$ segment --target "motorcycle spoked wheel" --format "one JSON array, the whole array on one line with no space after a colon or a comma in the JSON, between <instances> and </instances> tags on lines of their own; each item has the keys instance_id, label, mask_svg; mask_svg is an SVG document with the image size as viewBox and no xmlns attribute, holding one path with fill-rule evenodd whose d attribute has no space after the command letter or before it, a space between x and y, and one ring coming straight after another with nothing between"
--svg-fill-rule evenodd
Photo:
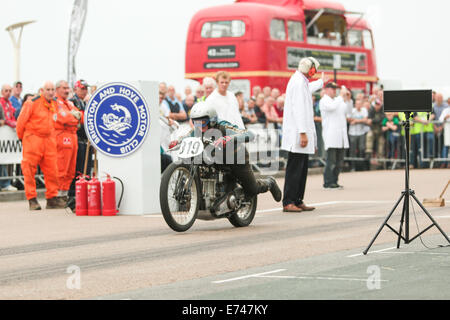
<instances>
[{"instance_id":1,"label":"motorcycle spoked wheel","mask_svg":"<svg viewBox=\"0 0 450 320\"><path fill-rule=\"evenodd\" d=\"M200 184L198 178L192 179L192 183L190 188L188 191L188 179L191 178L189 166L181 164L172 163L172 164L168 166L162 175L160 189L160 203L163 216L169 227L175 231L180 232L186 231L192 226L196 219L198 214L199 206L201 199Z\"/></svg>"},{"instance_id":2,"label":"motorcycle spoked wheel","mask_svg":"<svg viewBox=\"0 0 450 320\"><path fill-rule=\"evenodd\" d=\"M254 218L257 206L257 196L255 195L252 199L251 197L250 203L241 207L240 209L232 213L228 218L228 219L233 226L238 227L246 227L251 224Z\"/></svg>"}]
</instances>

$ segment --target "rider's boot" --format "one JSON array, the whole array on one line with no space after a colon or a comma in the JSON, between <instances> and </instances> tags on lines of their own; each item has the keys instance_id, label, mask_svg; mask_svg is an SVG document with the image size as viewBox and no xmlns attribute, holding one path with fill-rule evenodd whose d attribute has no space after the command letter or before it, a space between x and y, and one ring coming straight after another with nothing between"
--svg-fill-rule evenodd
<instances>
[{"instance_id":1,"label":"rider's boot","mask_svg":"<svg viewBox=\"0 0 450 320\"><path fill-rule=\"evenodd\" d=\"M273 197L276 202L280 202L282 198L282 193L280 189L277 184L276 180L272 177L267 177L269 178L264 179L267 184L268 189L271 193Z\"/></svg>"}]
</instances>

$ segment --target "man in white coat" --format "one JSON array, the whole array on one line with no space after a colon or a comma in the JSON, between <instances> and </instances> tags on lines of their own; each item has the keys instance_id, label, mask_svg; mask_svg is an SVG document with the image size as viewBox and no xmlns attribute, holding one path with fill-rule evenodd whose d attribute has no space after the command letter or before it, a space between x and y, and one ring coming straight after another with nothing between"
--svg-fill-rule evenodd
<instances>
[{"instance_id":1,"label":"man in white coat","mask_svg":"<svg viewBox=\"0 0 450 320\"><path fill-rule=\"evenodd\" d=\"M325 87L325 94L319 103L319 106L322 118L322 134L324 142L324 146L326 151L326 164L324 174L324 189L343 189L338 183L338 177L343 165L345 149L349 149L349 143L347 131L347 115L351 114L352 109L352 105L349 92L345 87L341 88L340 96L336 97L337 84L333 83L328 83Z\"/></svg>"},{"instance_id":2,"label":"man in white coat","mask_svg":"<svg viewBox=\"0 0 450 320\"><path fill-rule=\"evenodd\" d=\"M283 202L283 212L292 212L311 211L316 208L306 206L303 201L308 171L308 164L309 154L314 155L317 145L317 137L314 122L314 114L312 97L312 93L322 88L326 79L322 72L322 79L310 83L309 79L315 75L320 64L316 59L309 57L301 59L298 69L292 76L288 84L286 91L286 96L284 108L282 132L282 144L281 149L288 151L288 160L286 169Z\"/></svg>"}]
</instances>

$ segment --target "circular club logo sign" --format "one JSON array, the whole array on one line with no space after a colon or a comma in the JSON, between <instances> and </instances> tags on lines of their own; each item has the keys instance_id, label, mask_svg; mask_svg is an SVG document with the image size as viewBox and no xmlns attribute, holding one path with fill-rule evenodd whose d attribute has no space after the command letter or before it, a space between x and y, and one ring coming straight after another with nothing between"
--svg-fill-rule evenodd
<instances>
[{"instance_id":1,"label":"circular club logo sign","mask_svg":"<svg viewBox=\"0 0 450 320\"><path fill-rule=\"evenodd\" d=\"M148 131L150 122L148 106L141 94L133 87L124 83L110 83L99 88L91 98L86 108L84 116L84 124L86 133L93 146L98 150L110 156L117 157L123 157L128 155L137 150L143 142Z\"/></svg>"}]
</instances>

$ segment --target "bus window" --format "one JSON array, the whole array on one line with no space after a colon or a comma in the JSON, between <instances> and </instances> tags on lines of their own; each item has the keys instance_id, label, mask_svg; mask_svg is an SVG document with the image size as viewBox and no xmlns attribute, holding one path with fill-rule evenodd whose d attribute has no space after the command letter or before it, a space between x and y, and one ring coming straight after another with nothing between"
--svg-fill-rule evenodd
<instances>
[{"instance_id":1,"label":"bus window","mask_svg":"<svg viewBox=\"0 0 450 320\"><path fill-rule=\"evenodd\" d=\"M287 23L288 29L288 40L292 41L296 41L301 42L304 40L303 35L303 26L301 22L297 21L289 21L289 19Z\"/></svg>"},{"instance_id":2,"label":"bus window","mask_svg":"<svg viewBox=\"0 0 450 320\"><path fill-rule=\"evenodd\" d=\"M348 33L348 45L351 46L362 47L362 35L361 30L349 30Z\"/></svg>"},{"instance_id":3,"label":"bus window","mask_svg":"<svg viewBox=\"0 0 450 320\"><path fill-rule=\"evenodd\" d=\"M372 50L373 48L372 36L370 31L368 30L363 30L364 47L367 49Z\"/></svg>"},{"instance_id":4,"label":"bus window","mask_svg":"<svg viewBox=\"0 0 450 320\"><path fill-rule=\"evenodd\" d=\"M277 40L286 40L286 34L284 20L280 19L274 19L271 21L270 28L270 34L272 39Z\"/></svg>"},{"instance_id":5,"label":"bus window","mask_svg":"<svg viewBox=\"0 0 450 320\"><path fill-rule=\"evenodd\" d=\"M345 39L341 36L345 33L346 23L345 19L343 16L331 14L322 14L316 21L313 26L310 27L308 31L308 43L329 46L340 46L345 44ZM314 15L307 12L307 16L305 21L310 21Z\"/></svg>"},{"instance_id":6,"label":"bus window","mask_svg":"<svg viewBox=\"0 0 450 320\"><path fill-rule=\"evenodd\" d=\"M201 38L212 38L235 37L242 37L245 33L245 23L240 20L230 20L228 21L221 21L205 22L202 27L201 32Z\"/></svg>"}]
</instances>

